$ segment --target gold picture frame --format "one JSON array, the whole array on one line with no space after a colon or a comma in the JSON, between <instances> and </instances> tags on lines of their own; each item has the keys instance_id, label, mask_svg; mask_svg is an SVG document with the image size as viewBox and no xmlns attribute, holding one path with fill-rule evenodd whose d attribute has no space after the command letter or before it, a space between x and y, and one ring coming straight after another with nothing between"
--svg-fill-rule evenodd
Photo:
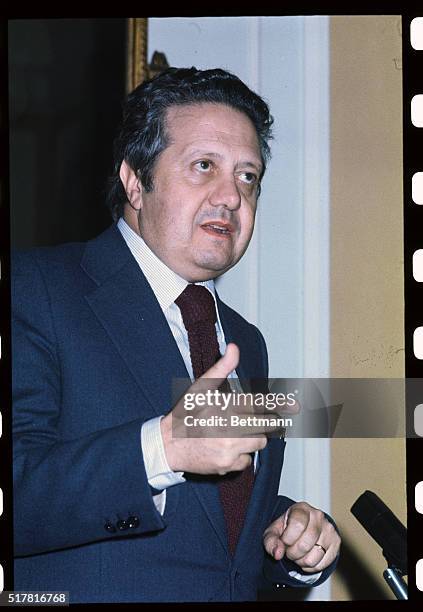
<instances>
[{"instance_id":1,"label":"gold picture frame","mask_svg":"<svg viewBox=\"0 0 423 612\"><path fill-rule=\"evenodd\" d=\"M127 75L126 84L127 92L130 92L142 82L148 78L147 48L148 24L148 18L129 18L127 25Z\"/></svg>"},{"instance_id":2,"label":"gold picture frame","mask_svg":"<svg viewBox=\"0 0 423 612\"><path fill-rule=\"evenodd\" d=\"M152 78L170 66L163 52L154 51L151 63L149 65L147 56L148 50L148 18L129 18L127 25L127 69L126 88L128 93L145 80Z\"/></svg>"}]
</instances>

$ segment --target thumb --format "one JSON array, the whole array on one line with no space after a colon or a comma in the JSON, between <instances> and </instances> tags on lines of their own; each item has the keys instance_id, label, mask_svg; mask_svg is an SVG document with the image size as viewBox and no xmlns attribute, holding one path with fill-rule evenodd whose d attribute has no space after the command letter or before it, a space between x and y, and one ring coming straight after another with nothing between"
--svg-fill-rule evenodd
<instances>
[{"instance_id":1,"label":"thumb","mask_svg":"<svg viewBox=\"0 0 423 612\"><path fill-rule=\"evenodd\" d=\"M224 355L210 368L203 374L202 378L225 378L238 366L240 353L237 345L233 343L229 343L226 348Z\"/></svg>"},{"instance_id":2,"label":"thumb","mask_svg":"<svg viewBox=\"0 0 423 612\"><path fill-rule=\"evenodd\" d=\"M233 370L238 366L240 354L238 346L233 343L229 343L226 348L224 355L193 384L193 389L197 392L201 392L207 389L217 389Z\"/></svg>"}]
</instances>

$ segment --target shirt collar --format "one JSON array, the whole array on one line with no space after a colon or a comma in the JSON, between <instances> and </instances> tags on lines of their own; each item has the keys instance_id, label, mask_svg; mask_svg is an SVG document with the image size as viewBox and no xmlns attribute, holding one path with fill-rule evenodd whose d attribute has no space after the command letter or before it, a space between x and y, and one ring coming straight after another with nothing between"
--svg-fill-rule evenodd
<instances>
[{"instance_id":1,"label":"shirt collar","mask_svg":"<svg viewBox=\"0 0 423 612\"><path fill-rule=\"evenodd\" d=\"M118 221L117 226L121 233L127 245L148 281L163 311L171 306L189 283L173 271L154 254L142 238L142 237L132 230L122 217ZM216 300L214 280L209 280L196 283L196 284L204 286L212 293L215 301L219 326L221 327Z\"/></svg>"}]
</instances>

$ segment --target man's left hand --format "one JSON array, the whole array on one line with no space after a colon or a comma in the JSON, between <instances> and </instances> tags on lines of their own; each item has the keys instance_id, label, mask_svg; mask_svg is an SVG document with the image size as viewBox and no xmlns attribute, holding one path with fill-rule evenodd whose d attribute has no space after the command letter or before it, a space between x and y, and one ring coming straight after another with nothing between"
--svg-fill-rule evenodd
<instances>
[{"instance_id":1,"label":"man's left hand","mask_svg":"<svg viewBox=\"0 0 423 612\"><path fill-rule=\"evenodd\" d=\"M263 535L263 543L266 550L275 560L280 560L284 556L293 561L306 573L316 573L322 571L332 563L336 557L340 547L341 539L334 527L326 518L322 511L313 507L306 502L296 502L266 529Z\"/></svg>"}]
</instances>

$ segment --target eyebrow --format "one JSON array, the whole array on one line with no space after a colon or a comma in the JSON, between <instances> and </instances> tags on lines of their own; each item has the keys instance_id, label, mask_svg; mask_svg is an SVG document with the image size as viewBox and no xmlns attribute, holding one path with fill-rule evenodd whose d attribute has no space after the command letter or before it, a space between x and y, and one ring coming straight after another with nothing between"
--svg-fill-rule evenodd
<instances>
[{"instance_id":1,"label":"eyebrow","mask_svg":"<svg viewBox=\"0 0 423 612\"><path fill-rule=\"evenodd\" d=\"M221 160L224 156L218 153L211 151L209 152L205 149L194 149L188 151L188 156L192 156L199 155L212 158ZM242 167L246 167L251 168L261 173L262 169L262 162L255 163L251 161L247 160L242 160L236 164L236 168Z\"/></svg>"}]
</instances>

